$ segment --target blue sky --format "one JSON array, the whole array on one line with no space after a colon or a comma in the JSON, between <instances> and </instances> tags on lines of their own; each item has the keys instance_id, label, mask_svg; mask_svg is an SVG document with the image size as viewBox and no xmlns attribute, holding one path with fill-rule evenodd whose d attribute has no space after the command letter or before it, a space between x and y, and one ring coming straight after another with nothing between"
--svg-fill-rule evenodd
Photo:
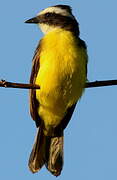
<instances>
[{"instance_id":1,"label":"blue sky","mask_svg":"<svg viewBox=\"0 0 117 180\"><path fill-rule=\"evenodd\" d=\"M2 0L0 7L0 50L0 79L4 79L9 81L26 83L29 79L33 54L39 40L42 36L41 31L34 25L24 24L24 21L29 18L33 17L41 10L49 6L57 4L67 4L72 6L73 12L80 24L81 38L85 40L88 46L89 61L88 68L88 77L89 81L115 79L117 79L117 27L117 23L116 19L117 15L117 4L116 0L87 0L72 1L52 0L44 0L41 2L37 0L30 1L26 0L17 1L13 0L8 1ZM86 89L85 93L78 104L74 114L70 123L65 131L65 150L64 157L65 161L63 170L61 176L57 178L58 180L71 179L76 178L80 180L104 180L117 179L117 115L116 111L117 101L117 86L109 87ZM0 179L7 179L18 180L22 179L29 180L35 180L42 179L50 180L55 179L44 167L38 174L31 174L27 166L28 159L32 146L36 130L35 125L29 114L29 105L28 90L16 89L8 89L0 88L0 153Z\"/></svg>"}]
</instances>

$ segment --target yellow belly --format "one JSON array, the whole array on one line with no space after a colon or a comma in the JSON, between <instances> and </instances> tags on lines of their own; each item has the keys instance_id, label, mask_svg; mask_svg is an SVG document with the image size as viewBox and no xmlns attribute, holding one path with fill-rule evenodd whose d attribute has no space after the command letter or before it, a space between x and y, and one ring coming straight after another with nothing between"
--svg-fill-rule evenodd
<instances>
[{"instance_id":1,"label":"yellow belly","mask_svg":"<svg viewBox=\"0 0 117 180\"><path fill-rule=\"evenodd\" d=\"M39 102L40 106L38 110L39 115L41 116L43 120L46 127L48 126L52 126L54 127L58 125L64 116L65 112L66 112L67 108L71 106L78 101L82 94L86 80L86 65L87 55L85 49L78 46L77 39L73 36L71 32L65 31L59 29L59 30L54 31L47 34L42 40L42 50L40 56L40 67L36 80L36 84L40 84L40 90L36 90L36 97Z\"/></svg>"}]
</instances>

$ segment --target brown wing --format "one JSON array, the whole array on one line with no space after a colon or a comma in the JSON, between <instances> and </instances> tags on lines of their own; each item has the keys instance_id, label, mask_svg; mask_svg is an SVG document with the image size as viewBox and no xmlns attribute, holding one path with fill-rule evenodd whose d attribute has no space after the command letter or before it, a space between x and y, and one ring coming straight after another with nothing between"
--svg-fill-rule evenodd
<instances>
[{"instance_id":1,"label":"brown wing","mask_svg":"<svg viewBox=\"0 0 117 180\"><path fill-rule=\"evenodd\" d=\"M83 42L83 40L79 38L79 42L78 45L83 48L87 51L87 46L85 42L84 40ZM86 77L87 75L87 66L88 60L88 56L87 54L86 61L86 67L85 65L86 71Z\"/></svg>"},{"instance_id":2,"label":"brown wing","mask_svg":"<svg viewBox=\"0 0 117 180\"><path fill-rule=\"evenodd\" d=\"M38 114L37 110L39 106L39 103L36 98L36 91L35 89L31 89L29 92L30 96L30 113L32 118L35 122L37 127L39 127L41 120ZM39 70L40 64L39 60L40 60L41 43L41 41L40 41L37 47L33 58L32 65L32 69L30 78L30 82L31 84L35 84L35 79L36 81L37 74Z\"/></svg>"}]
</instances>

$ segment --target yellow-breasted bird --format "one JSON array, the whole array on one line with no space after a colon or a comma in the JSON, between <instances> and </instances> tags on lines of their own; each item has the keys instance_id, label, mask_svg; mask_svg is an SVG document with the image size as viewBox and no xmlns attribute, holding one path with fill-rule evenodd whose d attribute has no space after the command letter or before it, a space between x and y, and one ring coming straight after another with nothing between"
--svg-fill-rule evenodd
<instances>
[{"instance_id":1,"label":"yellow-breasted bird","mask_svg":"<svg viewBox=\"0 0 117 180\"><path fill-rule=\"evenodd\" d=\"M55 6L49 7L38 13L36 17L33 18L26 21L26 23L34 23L38 25L44 33L44 37L40 41L34 54L32 65L32 70L30 79L30 83L39 85L40 89L33 90L35 89L30 90L30 112L32 117L36 124L37 128L37 135L35 141L29 160L29 169L34 173L41 169L44 164L48 170L54 175L56 176L60 175L63 165L63 146L64 134L63 132L71 118L73 112L77 102L80 98L84 90L85 85L87 77L87 62L88 58L87 53L87 49L86 45L84 41L80 39L79 34L79 25L72 13L71 7L67 5L57 5Z\"/></svg>"}]
</instances>

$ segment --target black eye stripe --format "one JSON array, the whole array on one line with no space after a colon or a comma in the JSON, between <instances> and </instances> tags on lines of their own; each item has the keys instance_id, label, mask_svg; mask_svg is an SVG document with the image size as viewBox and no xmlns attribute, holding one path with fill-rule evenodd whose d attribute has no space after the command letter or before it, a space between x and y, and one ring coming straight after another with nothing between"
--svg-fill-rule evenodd
<instances>
[{"instance_id":1,"label":"black eye stripe","mask_svg":"<svg viewBox=\"0 0 117 180\"><path fill-rule=\"evenodd\" d=\"M42 16L49 19L50 18L64 18L71 19L71 20L75 19L73 15L71 13L71 16L63 15L59 13L53 12L47 12L47 13L40 15Z\"/></svg>"},{"instance_id":2,"label":"black eye stripe","mask_svg":"<svg viewBox=\"0 0 117 180\"><path fill-rule=\"evenodd\" d=\"M66 24L70 23L68 24L75 24L73 23L77 24L77 22L75 18L74 17L66 16L59 14L58 14L54 12L47 12L47 13L40 15L39 16L40 21L41 23L52 24L50 25L55 24L56 26L58 21L61 25L62 24L66 22L68 23Z\"/></svg>"},{"instance_id":3,"label":"black eye stripe","mask_svg":"<svg viewBox=\"0 0 117 180\"><path fill-rule=\"evenodd\" d=\"M54 16L54 17L59 14L56 13L54 12L49 12L43 15L46 17L50 17Z\"/></svg>"}]
</instances>

